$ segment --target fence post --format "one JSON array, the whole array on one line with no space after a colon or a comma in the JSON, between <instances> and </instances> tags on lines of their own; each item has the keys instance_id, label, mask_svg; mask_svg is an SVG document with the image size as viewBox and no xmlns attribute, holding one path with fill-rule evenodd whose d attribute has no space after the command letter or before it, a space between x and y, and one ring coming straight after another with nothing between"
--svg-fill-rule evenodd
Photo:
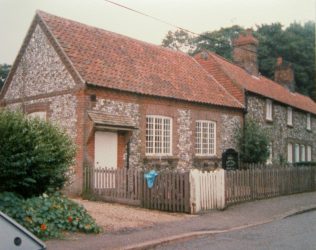
<instances>
[{"instance_id":1,"label":"fence post","mask_svg":"<svg viewBox=\"0 0 316 250\"><path fill-rule=\"evenodd\" d=\"M226 186L225 179L225 171L224 169L220 169L220 170L216 172L216 186L217 194L216 192L217 198L217 209L224 210L226 206L225 189L225 184Z\"/></svg>"},{"instance_id":2,"label":"fence post","mask_svg":"<svg viewBox=\"0 0 316 250\"><path fill-rule=\"evenodd\" d=\"M200 186L200 180L199 175L200 171L196 169L191 169L190 172L189 180L190 190L190 213L193 214L199 212L201 209L201 204L200 197L201 193Z\"/></svg>"}]
</instances>

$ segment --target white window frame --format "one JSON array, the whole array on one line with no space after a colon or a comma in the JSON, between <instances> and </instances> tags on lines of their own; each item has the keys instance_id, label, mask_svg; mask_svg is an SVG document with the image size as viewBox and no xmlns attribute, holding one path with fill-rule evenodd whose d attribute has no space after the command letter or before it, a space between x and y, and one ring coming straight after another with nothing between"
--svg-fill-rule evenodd
<instances>
[{"instance_id":1,"label":"white window frame","mask_svg":"<svg viewBox=\"0 0 316 250\"><path fill-rule=\"evenodd\" d=\"M295 163L300 162L300 148L299 144L294 144L294 161Z\"/></svg>"},{"instance_id":2,"label":"white window frame","mask_svg":"<svg viewBox=\"0 0 316 250\"><path fill-rule=\"evenodd\" d=\"M288 107L287 110L287 125L292 126L293 124L293 112L292 107Z\"/></svg>"},{"instance_id":3,"label":"white window frame","mask_svg":"<svg viewBox=\"0 0 316 250\"><path fill-rule=\"evenodd\" d=\"M215 156L216 154L216 134L217 136L216 127L216 123L215 121L207 120L196 120L195 125L195 155L198 156ZM203 126L207 124L207 138L203 138ZM213 139L211 136L211 128L213 125ZM206 139L206 143L203 143L203 139ZM212 142L213 144L213 149L211 146Z\"/></svg>"},{"instance_id":4,"label":"white window frame","mask_svg":"<svg viewBox=\"0 0 316 250\"><path fill-rule=\"evenodd\" d=\"M172 154L172 140L173 134L172 127L173 123L172 122L172 118L170 117L155 115L147 115L146 118L146 140L145 138L146 143L145 154L148 156L171 156ZM169 121L169 141L165 141L165 132L167 131L165 125L165 121ZM161 119L161 128L160 135L156 133L159 119L160 121ZM149 128L148 119L152 119L152 128L150 135L149 134L150 129ZM160 142L156 142L156 137L160 137ZM152 136L152 140L148 140L149 136L150 136ZM169 149L168 147L166 151L165 148L168 144L169 145ZM159 145L157 148L157 143L159 143Z\"/></svg>"},{"instance_id":5,"label":"white window frame","mask_svg":"<svg viewBox=\"0 0 316 250\"><path fill-rule=\"evenodd\" d=\"M266 164L272 164L273 160L273 145L271 141L268 146L269 156L266 162Z\"/></svg>"},{"instance_id":6,"label":"white window frame","mask_svg":"<svg viewBox=\"0 0 316 250\"><path fill-rule=\"evenodd\" d=\"M45 111L37 111L33 112L29 113L28 112L27 117L32 118L37 118L44 121L47 121L47 112Z\"/></svg>"},{"instance_id":7,"label":"white window frame","mask_svg":"<svg viewBox=\"0 0 316 250\"><path fill-rule=\"evenodd\" d=\"M287 162L291 164L292 162L293 164L293 145L292 143L288 143L287 148Z\"/></svg>"},{"instance_id":8,"label":"white window frame","mask_svg":"<svg viewBox=\"0 0 316 250\"><path fill-rule=\"evenodd\" d=\"M307 121L307 128L306 126L307 130L311 130L311 117L310 113L307 113L307 118L306 123Z\"/></svg>"},{"instance_id":9,"label":"white window frame","mask_svg":"<svg viewBox=\"0 0 316 250\"><path fill-rule=\"evenodd\" d=\"M273 105L272 100L268 99L266 99L266 120L271 121L273 120Z\"/></svg>"},{"instance_id":10,"label":"white window frame","mask_svg":"<svg viewBox=\"0 0 316 250\"><path fill-rule=\"evenodd\" d=\"M309 144L307 147L307 162L311 162L312 160L312 148Z\"/></svg>"},{"instance_id":11,"label":"white window frame","mask_svg":"<svg viewBox=\"0 0 316 250\"><path fill-rule=\"evenodd\" d=\"M306 154L305 145L300 145L300 156L301 154L300 159L301 162L305 162L306 160Z\"/></svg>"}]
</instances>

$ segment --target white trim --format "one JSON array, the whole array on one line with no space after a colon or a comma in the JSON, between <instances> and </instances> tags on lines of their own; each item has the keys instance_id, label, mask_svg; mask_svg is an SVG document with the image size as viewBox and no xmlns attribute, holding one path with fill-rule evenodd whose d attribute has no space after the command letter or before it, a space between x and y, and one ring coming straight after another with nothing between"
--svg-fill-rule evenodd
<instances>
[{"instance_id":1,"label":"white trim","mask_svg":"<svg viewBox=\"0 0 316 250\"><path fill-rule=\"evenodd\" d=\"M28 113L27 116L29 118L37 118L44 121L47 121L47 112L45 111L36 111L34 112Z\"/></svg>"},{"instance_id":2,"label":"white trim","mask_svg":"<svg viewBox=\"0 0 316 250\"><path fill-rule=\"evenodd\" d=\"M269 154L268 158L266 162L268 164L272 164L273 160L273 145L271 141L268 145L268 148Z\"/></svg>"},{"instance_id":3,"label":"white trim","mask_svg":"<svg viewBox=\"0 0 316 250\"><path fill-rule=\"evenodd\" d=\"M307 125L306 126L307 130L311 130L311 117L310 113L307 113L307 120L306 121Z\"/></svg>"},{"instance_id":4,"label":"white trim","mask_svg":"<svg viewBox=\"0 0 316 250\"><path fill-rule=\"evenodd\" d=\"M216 138L217 132L216 123L215 121L207 120L196 120L195 125L195 155L198 156L216 156L216 142L217 144ZM203 147L201 147L202 143L202 134L201 132L200 142L198 146L202 148L198 149L202 152L201 153L197 153L197 138L198 140L197 133L197 125L198 123L203 124L208 124L208 136L207 141L208 147L207 149L208 153L202 153ZM210 151L210 145L209 147L210 141L210 129L209 125L212 124L214 129L213 134L214 138L213 139L214 149L212 154Z\"/></svg>"},{"instance_id":5,"label":"white trim","mask_svg":"<svg viewBox=\"0 0 316 250\"><path fill-rule=\"evenodd\" d=\"M310 162L312 161L312 148L309 144L307 147L307 161Z\"/></svg>"},{"instance_id":6,"label":"white trim","mask_svg":"<svg viewBox=\"0 0 316 250\"><path fill-rule=\"evenodd\" d=\"M287 107L287 125L292 126L293 124L293 111L292 107Z\"/></svg>"},{"instance_id":7,"label":"white trim","mask_svg":"<svg viewBox=\"0 0 316 250\"><path fill-rule=\"evenodd\" d=\"M287 162L289 163L293 163L293 145L292 143L288 143L287 148Z\"/></svg>"},{"instance_id":8,"label":"white trim","mask_svg":"<svg viewBox=\"0 0 316 250\"><path fill-rule=\"evenodd\" d=\"M266 99L266 120L271 121L273 120L273 104L271 99Z\"/></svg>"},{"instance_id":9,"label":"white trim","mask_svg":"<svg viewBox=\"0 0 316 250\"><path fill-rule=\"evenodd\" d=\"M294 144L294 161L295 163L300 162L300 148L299 144Z\"/></svg>"},{"instance_id":10,"label":"white trim","mask_svg":"<svg viewBox=\"0 0 316 250\"><path fill-rule=\"evenodd\" d=\"M300 145L300 155L301 153L300 160L301 162L305 162L306 160L306 152L305 145Z\"/></svg>"},{"instance_id":11,"label":"white trim","mask_svg":"<svg viewBox=\"0 0 316 250\"><path fill-rule=\"evenodd\" d=\"M145 143L146 141L145 148L145 155L148 156L172 156L172 151L173 127L173 119L170 117L158 115L146 115L146 134ZM152 134L153 139L152 144L152 153L148 153L147 150L148 150L147 143L147 130L148 132L147 125L147 120L148 118L152 118L153 120L154 121L157 119L162 119L162 130L161 128L162 134L160 135L162 139L161 144L161 151L164 151L164 137L163 132L164 134L163 124L164 126L163 121L165 120L169 120L169 132L170 130L169 139L169 152L165 153L161 152L162 153L157 153L153 152L156 151L155 142L154 137L155 139L155 121L154 123L153 121Z\"/></svg>"}]
</instances>

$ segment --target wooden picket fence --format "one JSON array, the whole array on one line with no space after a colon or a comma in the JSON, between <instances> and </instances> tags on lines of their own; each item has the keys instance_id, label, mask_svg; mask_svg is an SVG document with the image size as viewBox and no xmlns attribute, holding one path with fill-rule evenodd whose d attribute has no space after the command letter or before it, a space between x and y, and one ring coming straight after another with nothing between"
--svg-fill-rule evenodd
<instances>
[{"instance_id":1,"label":"wooden picket fence","mask_svg":"<svg viewBox=\"0 0 316 250\"><path fill-rule=\"evenodd\" d=\"M152 188L148 188L147 183L144 178L144 171L135 169L107 169L85 168L84 173L84 191L93 194L97 199L107 201L140 206L151 209L176 212L196 213L203 210L214 209L223 209L229 205L241 202L272 197L316 190L316 166L294 167L273 167L253 166L244 170L226 171L222 169L212 172L207 172L198 170L182 171L160 171L156 179Z\"/></svg>"},{"instance_id":2,"label":"wooden picket fence","mask_svg":"<svg viewBox=\"0 0 316 250\"><path fill-rule=\"evenodd\" d=\"M84 173L84 189L86 193L90 193L96 198L100 200L125 204L141 206L147 208L175 212L190 212L190 203L189 172L180 172L170 171L160 172L155 181L153 187L149 189L144 178L144 171L135 169L130 169L128 170L124 168L120 169L94 168L85 168Z\"/></svg>"},{"instance_id":3,"label":"wooden picket fence","mask_svg":"<svg viewBox=\"0 0 316 250\"><path fill-rule=\"evenodd\" d=\"M315 191L315 167L307 166L305 167L279 167L257 168L251 168L244 170L230 171L226 171L225 176L225 195L226 205L228 205L240 202L252 200L261 199L310 191Z\"/></svg>"}]
</instances>

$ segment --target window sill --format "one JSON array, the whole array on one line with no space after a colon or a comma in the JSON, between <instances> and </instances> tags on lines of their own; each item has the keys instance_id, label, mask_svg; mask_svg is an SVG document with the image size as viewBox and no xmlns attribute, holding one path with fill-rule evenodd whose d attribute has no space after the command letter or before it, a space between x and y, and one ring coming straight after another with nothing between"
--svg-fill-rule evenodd
<instances>
[{"instance_id":1,"label":"window sill","mask_svg":"<svg viewBox=\"0 0 316 250\"><path fill-rule=\"evenodd\" d=\"M210 156L204 155L196 155L195 154L194 159L199 160L209 160L218 159L220 158L215 155Z\"/></svg>"},{"instance_id":2,"label":"window sill","mask_svg":"<svg viewBox=\"0 0 316 250\"><path fill-rule=\"evenodd\" d=\"M144 160L178 160L179 158L172 155L166 155L162 156L156 155L145 155Z\"/></svg>"}]
</instances>

